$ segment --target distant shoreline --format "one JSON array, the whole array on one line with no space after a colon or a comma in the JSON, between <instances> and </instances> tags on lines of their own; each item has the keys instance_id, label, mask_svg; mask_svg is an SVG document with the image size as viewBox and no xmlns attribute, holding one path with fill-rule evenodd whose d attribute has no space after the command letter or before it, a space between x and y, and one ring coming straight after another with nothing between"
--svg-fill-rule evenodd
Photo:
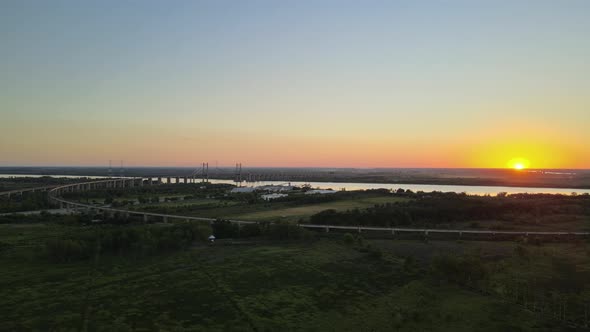
<instances>
[{"instance_id":1,"label":"distant shoreline","mask_svg":"<svg viewBox=\"0 0 590 332\"><path fill-rule=\"evenodd\" d=\"M388 181L378 178L372 179L356 180L353 178L345 178L317 177L312 179L296 178L290 178L287 174L284 179L262 180L256 182L303 182L332 184L371 185L380 184L390 186L400 185L402 189L404 185L447 186L482 187L534 188L546 189L577 190L590 190L590 185L572 185L552 183L553 184L532 182L526 183L504 181L500 179L468 178L452 178L446 179L438 178L420 179L416 178L412 179L403 179L406 181ZM85 174L81 173L77 174L45 174L25 172L18 173L0 173L0 178L6 178L11 176L18 177L23 177L32 176L39 177L43 176L58 177L106 177L106 174ZM159 175L143 174L125 174L122 176L129 177L139 176L148 177L156 177ZM209 180L234 180L231 175L226 177L210 177ZM170 177L183 177L187 174L169 174ZM113 177L118 177L118 174L113 174ZM248 183L257 183L255 182L245 182Z\"/></svg>"}]
</instances>

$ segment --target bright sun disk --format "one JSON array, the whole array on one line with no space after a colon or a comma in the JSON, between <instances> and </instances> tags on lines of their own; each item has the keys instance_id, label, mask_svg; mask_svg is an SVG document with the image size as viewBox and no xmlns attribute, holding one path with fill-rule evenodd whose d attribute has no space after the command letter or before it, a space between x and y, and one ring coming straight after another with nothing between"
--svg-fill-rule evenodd
<instances>
[{"instance_id":1,"label":"bright sun disk","mask_svg":"<svg viewBox=\"0 0 590 332\"><path fill-rule=\"evenodd\" d=\"M527 159L523 158L513 158L506 164L507 168L510 168L516 170L523 170L529 168L530 164L530 163Z\"/></svg>"}]
</instances>

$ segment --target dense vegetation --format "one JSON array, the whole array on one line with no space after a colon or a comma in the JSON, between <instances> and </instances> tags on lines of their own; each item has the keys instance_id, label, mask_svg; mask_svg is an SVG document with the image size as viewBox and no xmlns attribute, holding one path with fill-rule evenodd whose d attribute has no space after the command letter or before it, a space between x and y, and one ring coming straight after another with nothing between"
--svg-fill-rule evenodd
<instances>
[{"instance_id":1,"label":"dense vegetation","mask_svg":"<svg viewBox=\"0 0 590 332\"><path fill-rule=\"evenodd\" d=\"M212 224L213 234L217 237L222 239L227 238L237 239L238 238L246 238L262 236L270 240L309 240L313 239L315 234L302 228L290 223L257 223L241 225L224 220L217 220Z\"/></svg>"},{"instance_id":2,"label":"dense vegetation","mask_svg":"<svg viewBox=\"0 0 590 332\"><path fill-rule=\"evenodd\" d=\"M564 244L533 242L406 241L378 238L374 235L310 232L288 221L235 224L221 218L211 223L165 223L133 217L84 214L59 216L42 213L38 215L0 216L0 313L0 330L76 330L99 331L158 330L191 331L274 331L278 330L335 331L411 331L422 330L455 331L552 331L587 328L590 322L590 247L585 239ZM276 202L264 202L255 194L227 194L228 186L178 185L66 194L69 198L121 206L216 213L220 211L243 212L299 211L311 207L362 205L366 207L324 211L312 216L311 222L321 224L395 226L429 225L440 227L476 222L478 226L511 227L520 225L539 228L552 224L586 228L590 219L590 196L502 195L495 197L475 197L457 194L376 191L362 192L341 192L327 196L296 195ZM31 210L44 203L44 197L33 194L10 202L22 209L31 200ZM207 240L211 233L218 238L214 244Z\"/></svg>"},{"instance_id":3,"label":"dense vegetation","mask_svg":"<svg viewBox=\"0 0 590 332\"><path fill-rule=\"evenodd\" d=\"M221 242L214 245L200 245L200 230L192 245L172 246L153 246L154 251L144 252L138 245L161 232L162 238L190 239L193 228L187 225L66 226L49 224L31 226L1 225L0 241L6 245L0 252L0 290L1 330L58 330L119 331L137 330L214 331L265 331L288 330L324 331L413 331L420 330L449 331L556 331L573 324L583 325L583 307L573 307L573 298L565 297L565 313L553 302L545 302L546 314L538 314L522 308L532 309L532 294L523 292L487 293L481 291L502 285L507 289L515 288L509 276L531 268L530 262L561 258L566 251L575 258L578 251L569 246L551 248L553 254L545 259L540 248L528 246L524 255L517 245L508 245L511 251L501 261L486 259L488 255L499 250L495 247L480 248L470 243L454 243L444 256L427 259L420 253L426 250L441 252L437 243L399 242L364 239L357 235L340 235L330 238L287 241L257 237L255 242ZM91 255L75 256L70 259L56 259L43 253L56 239L78 242L87 247ZM536 267L535 272L553 279L553 270ZM409 248L413 255L400 254L395 245ZM576 267L587 262L589 257L580 256ZM218 230L229 225L221 221L212 227ZM560 288L545 288L556 294L563 294ZM454 250L465 250L462 255Z\"/></svg>"},{"instance_id":4,"label":"dense vegetation","mask_svg":"<svg viewBox=\"0 0 590 332\"><path fill-rule=\"evenodd\" d=\"M14 195L9 199L5 196L0 198L0 213L10 213L24 211L30 211L35 210L48 209L52 207L47 198L47 192L28 192L21 195Z\"/></svg>"},{"instance_id":5,"label":"dense vegetation","mask_svg":"<svg viewBox=\"0 0 590 332\"><path fill-rule=\"evenodd\" d=\"M507 221L512 223L503 226L522 224L527 224L531 226L568 221L579 221L586 224L582 227L587 227L590 220L590 195L570 196L548 195L529 195L525 194L511 195L500 195L496 197L485 196L481 197L450 193L409 194L415 199L378 205L365 209L355 209L347 211L339 211L329 210L318 213L310 218L311 223L331 225L367 225L388 227L393 226L408 226L412 225L435 226L472 221Z\"/></svg>"},{"instance_id":6,"label":"dense vegetation","mask_svg":"<svg viewBox=\"0 0 590 332\"><path fill-rule=\"evenodd\" d=\"M185 249L192 245L195 241L205 242L211 233L211 227L191 224L181 224L177 225L150 227L143 227L129 226L125 227L113 226L94 227L94 229L67 233L59 237L50 239L45 242L45 250L48 258L55 262L67 262L88 259L99 254L107 254L145 256L174 250Z\"/></svg>"}]
</instances>

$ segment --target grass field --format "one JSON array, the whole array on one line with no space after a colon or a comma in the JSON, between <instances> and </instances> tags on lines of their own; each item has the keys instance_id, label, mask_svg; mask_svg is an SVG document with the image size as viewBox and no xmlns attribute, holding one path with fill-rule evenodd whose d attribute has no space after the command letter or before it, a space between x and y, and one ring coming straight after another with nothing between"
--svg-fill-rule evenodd
<instances>
[{"instance_id":1,"label":"grass field","mask_svg":"<svg viewBox=\"0 0 590 332\"><path fill-rule=\"evenodd\" d=\"M330 202L293 207L274 208L262 211L250 212L244 212L228 215L229 218L246 220L265 221L274 221L278 220L295 221L308 218L312 215L328 209L332 209L340 211L350 210L356 208L360 209L370 207L376 204L381 204L405 201L405 198L393 197L387 197L372 197L348 200Z\"/></svg>"},{"instance_id":2,"label":"grass field","mask_svg":"<svg viewBox=\"0 0 590 332\"><path fill-rule=\"evenodd\" d=\"M426 277L421 267L406 270L402 256L395 253L405 246L411 250L430 245L418 242L402 242L390 247L385 240L370 242L384 249L384 256L376 258L330 239L296 243L257 242L259 245L223 246L195 246L189 250L149 257L119 256L100 256L96 264L92 260L73 263L50 263L38 257L40 249L35 247L41 239L74 230L63 226L37 226L29 228L0 225L0 241L17 247L0 253L0 313L0 330L77 330L87 326L89 331L165 330L176 331L327 331L533 331L540 322L539 316L523 311L517 306L446 284L440 284ZM472 244L454 243L468 251L474 248Z\"/></svg>"},{"instance_id":3,"label":"grass field","mask_svg":"<svg viewBox=\"0 0 590 332\"><path fill-rule=\"evenodd\" d=\"M307 219L312 215L325 210L331 209L342 211L358 208L360 209L374 206L376 204L381 204L399 202L406 200L408 198L385 196L367 196L353 199L338 200L321 203L313 203L302 205L295 205L290 202L271 201L269 202L258 202L253 204L237 201L209 199L198 199L183 201L154 204L149 204L134 206L133 209L143 210L153 212L163 212L193 216L217 218L249 220L258 221L274 221L281 220L295 222L301 219Z\"/></svg>"}]
</instances>

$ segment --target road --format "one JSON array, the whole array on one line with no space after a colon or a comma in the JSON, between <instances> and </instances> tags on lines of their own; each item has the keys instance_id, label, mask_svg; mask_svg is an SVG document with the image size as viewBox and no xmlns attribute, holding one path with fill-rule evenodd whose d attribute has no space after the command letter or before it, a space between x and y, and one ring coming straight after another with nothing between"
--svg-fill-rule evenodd
<instances>
[{"instance_id":1,"label":"road","mask_svg":"<svg viewBox=\"0 0 590 332\"><path fill-rule=\"evenodd\" d=\"M147 212L113 208L106 206L97 206L76 202L69 201L59 196L63 192L70 192L83 191L87 189L106 188L118 187L119 188L132 187L138 184L143 186L143 178L117 178L111 179L94 181L71 184L52 187L49 191L49 199L63 207L59 211L65 210L69 213L73 208L92 211L101 212L112 215L116 213L126 216L136 215L141 217L146 221L150 218L159 218L165 222L173 219L186 221L215 222L216 218L209 218ZM359 232L366 231L374 231L387 232L392 234L401 233L420 233L427 235L431 233L446 234L455 234L459 236L466 234L501 235L525 236L534 235L557 236L589 236L590 232L579 232L557 231L551 232L533 231L472 230L470 229L443 229L421 228L397 228L358 226L323 225L313 224L299 224L298 226L308 229L321 229L327 232L331 230L346 230ZM252 221L236 220L230 219L229 222L240 224L253 224L258 222ZM35 190L41 188L30 188L27 190Z\"/></svg>"},{"instance_id":2,"label":"road","mask_svg":"<svg viewBox=\"0 0 590 332\"><path fill-rule=\"evenodd\" d=\"M39 187L25 188L13 190L8 191L0 192L0 196L6 196L10 197L12 195L20 195L26 192L46 191L58 187L58 185L54 185L50 186L45 186Z\"/></svg>"}]
</instances>

